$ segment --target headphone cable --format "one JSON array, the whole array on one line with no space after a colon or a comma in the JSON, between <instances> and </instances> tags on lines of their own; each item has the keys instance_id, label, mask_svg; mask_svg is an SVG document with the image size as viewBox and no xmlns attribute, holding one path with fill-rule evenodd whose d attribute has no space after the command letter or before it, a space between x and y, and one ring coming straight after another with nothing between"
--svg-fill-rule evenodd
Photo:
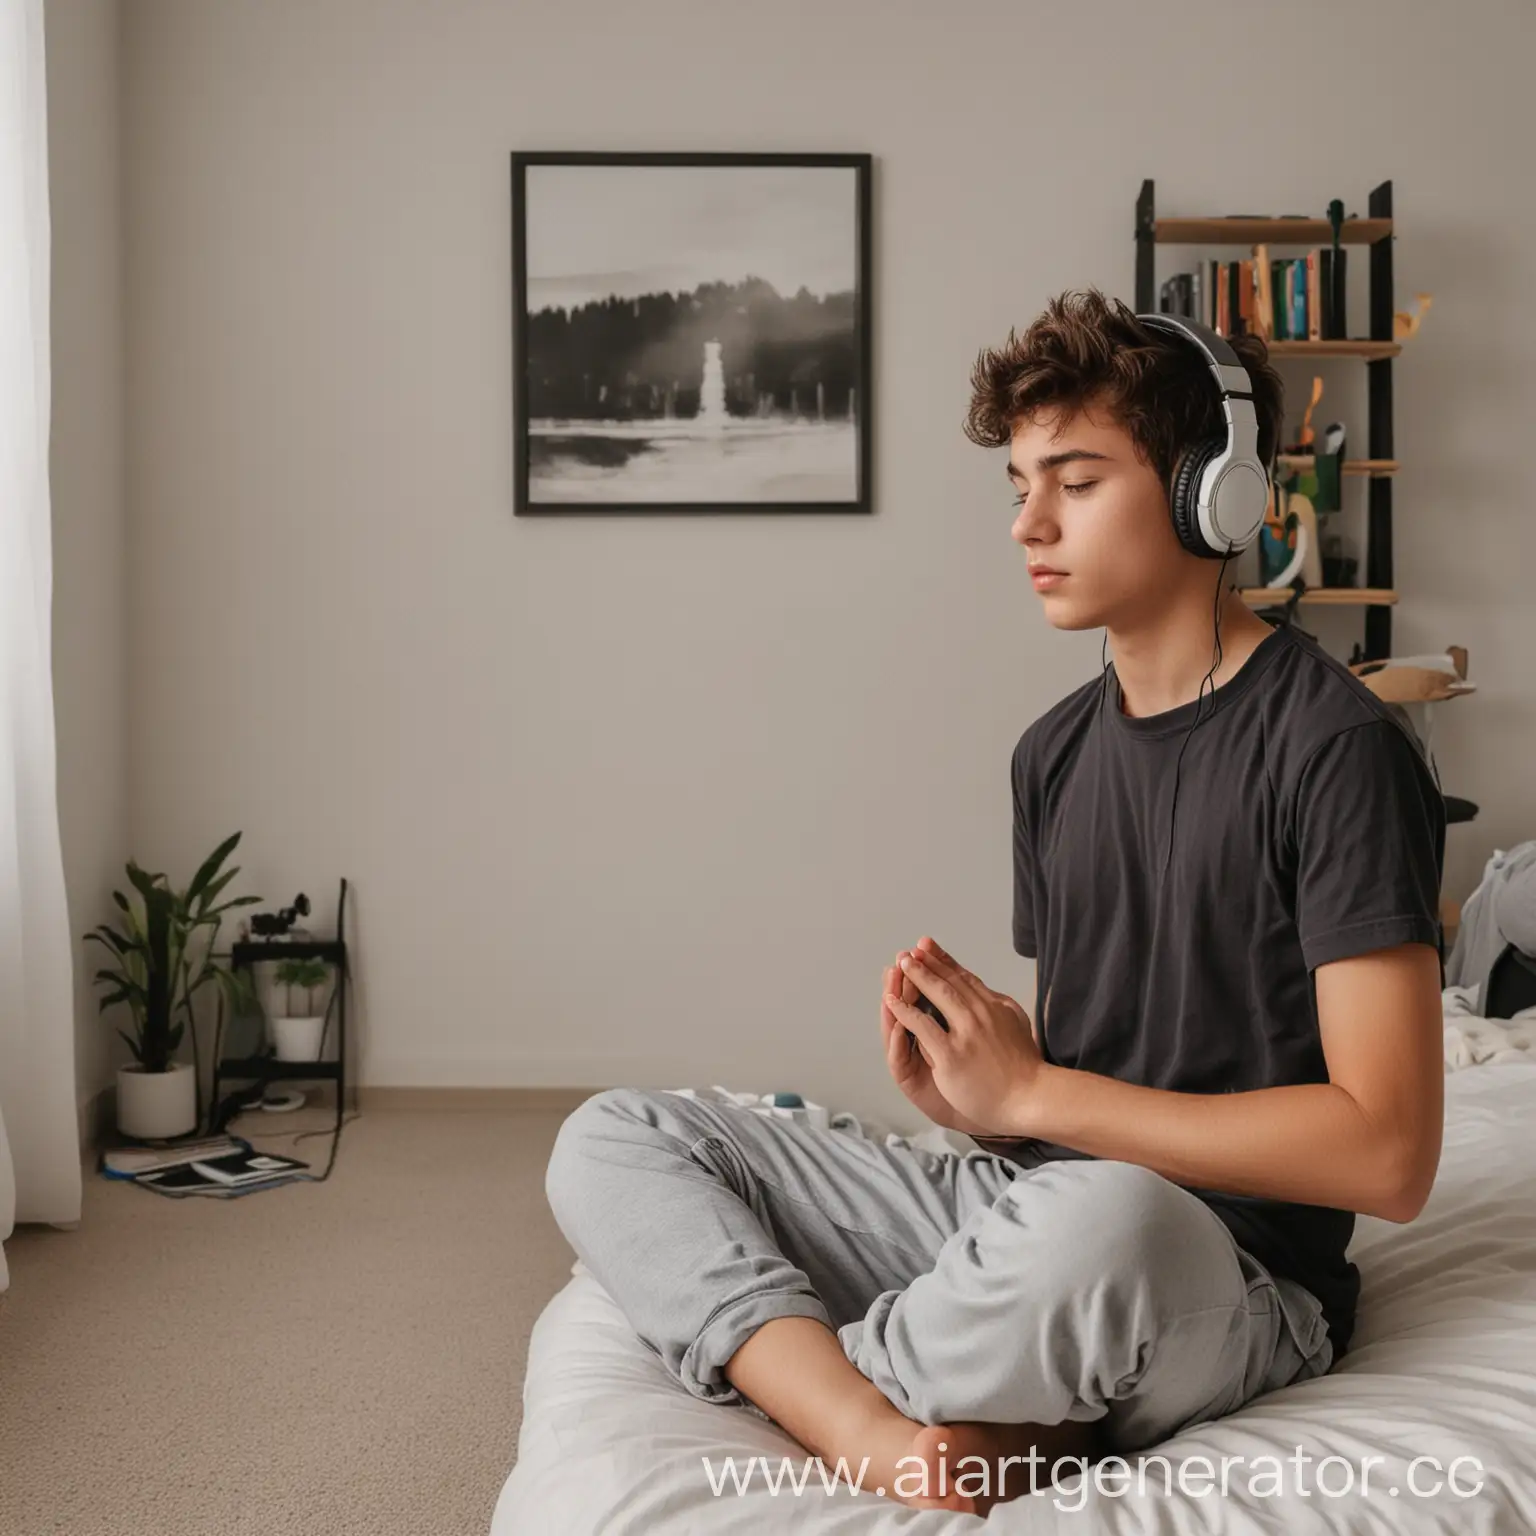
<instances>
[{"instance_id":1,"label":"headphone cable","mask_svg":"<svg viewBox=\"0 0 1536 1536\"><path fill-rule=\"evenodd\" d=\"M1181 777L1182 760L1191 736L1200 723L1206 683L1210 683L1213 702L1216 689L1214 677L1220 667L1224 654L1220 624L1220 610L1226 567L1234 551L1230 546L1222 561L1213 606L1214 657L1211 667L1202 681L1197 695L1195 718L1185 736L1176 762L1174 787L1170 809L1170 825L1161 880L1166 881L1172 851L1176 819L1176 813Z\"/></svg>"}]
</instances>

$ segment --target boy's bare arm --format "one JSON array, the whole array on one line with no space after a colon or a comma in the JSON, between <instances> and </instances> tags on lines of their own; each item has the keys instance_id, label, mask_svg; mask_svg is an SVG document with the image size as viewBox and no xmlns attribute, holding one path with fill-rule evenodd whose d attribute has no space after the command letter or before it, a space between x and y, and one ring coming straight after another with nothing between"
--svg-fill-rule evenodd
<instances>
[{"instance_id":1,"label":"boy's bare arm","mask_svg":"<svg viewBox=\"0 0 1536 1536\"><path fill-rule=\"evenodd\" d=\"M1186 1186L1353 1210L1395 1221L1410 1221L1424 1205L1437 1173L1443 1126L1443 1027L1438 954L1426 944L1407 944L1320 966L1316 973L1319 1025L1330 1081L1222 1094L1196 1094L1139 1086L1081 1070L1046 1064L1032 1074L1007 1112L1004 1134L1031 1135L1102 1157L1141 1163Z\"/></svg>"}]
</instances>

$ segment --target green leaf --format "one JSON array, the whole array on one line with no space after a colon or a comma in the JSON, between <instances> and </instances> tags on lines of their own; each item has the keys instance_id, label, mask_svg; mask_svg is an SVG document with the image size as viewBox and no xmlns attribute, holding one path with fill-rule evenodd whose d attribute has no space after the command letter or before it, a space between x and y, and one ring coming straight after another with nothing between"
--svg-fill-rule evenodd
<instances>
[{"instance_id":1,"label":"green leaf","mask_svg":"<svg viewBox=\"0 0 1536 1536\"><path fill-rule=\"evenodd\" d=\"M319 958L309 957L296 959L286 959L279 962L274 971L274 980L280 984L311 988L318 985L326 979L330 972L329 964Z\"/></svg>"},{"instance_id":2,"label":"green leaf","mask_svg":"<svg viewBox=\"0 0 1536 1536\"><path fill-rule=\"evenodd\" d=\"M137 945L141 948L146 944L147 938L144 926L139 911L129 906L127 910L127 921L131 936Z\"/></svg>"},{"instance_id":3,"label":"green leaf","mask_svg":"<svg viewBox=\"0 0 1536 1536\"><path fill-rule=\"evenodd\" d=\"M224 888L239 872L238 866L225 872L207 886L202 892L199 904L200 914L205 916L208 904L214 900ZM191 895L189 890L189 900Z\"/></svg>"},{"instance_id":4,"label":"green leaf","mask_svg":"<svg viewBox=\"0 0 1536 1536\"><path fill-rule=\"evenodd\" d=\"M242 1008L255 1006L257 997L252 974L247 970L232 971L220 968L215 974L225 1000L232 1009L238 1013Z\"/></svg>"},{"instance_id":5,"label":"green leaf","mask_svg":"<svg viewBox=\"0 0 1536 1536\"><path fill-rule=\"evenodd\" d=\"M198 870L186 892L187 902L194 900L208 884L232 849L237 845L242 834L238 830L217 847Z\"/></svg>"},{"instance_id":6,"label":"green leaf","mask_svg":"<svg viewBox=\"0 0 1536 1536\"><path fill-rule=\"evenodd\" d=\"M191 1031L193 1051L197 1051L195 994L212 980L234 998L257 1000L249 975L237 979L214 959L223 913L233 907L257 904L262 898L248 895L209 909L239 873L239 868L220 869L242 835L238 832L228 838L202 863L187 890L178 892L163 873L147 870L131 858L126 865L131 894L113 891L113 899L124 918L118 929L105 923L84 938L108 949L121 969L99 970L95 980L107 989L99 1009L126 1002L131 1006L139 1040L134 1053L146 1071L161 1071ZM197 936L203 927L211 930L202 944ZM136 890L141 900L130 899Z\"/></svg>"},{"instance_id":7,"label":"green leaf","mask_svg":"<svg viewBox=\"0 0 1536 1536\"><path fill-rule=\"evenodd\" d=\"M138 1043L121 1030L116 1032L125 1040L137 1061L142 1065L143 1063L143 1057Z\"/></svg>"},{"instance_id":8,"label":"green leaf","mask_svg":"<svg viewBox=\"0 0 1536 1536\"><path fill-rule=\"evenodd\" d=\"M127 871L131 882L147 900L159 889L163 889L156 884L164 877L159 874L152 874L143 870L134 860L128 860Z\"/></svg>"}]
</instances>

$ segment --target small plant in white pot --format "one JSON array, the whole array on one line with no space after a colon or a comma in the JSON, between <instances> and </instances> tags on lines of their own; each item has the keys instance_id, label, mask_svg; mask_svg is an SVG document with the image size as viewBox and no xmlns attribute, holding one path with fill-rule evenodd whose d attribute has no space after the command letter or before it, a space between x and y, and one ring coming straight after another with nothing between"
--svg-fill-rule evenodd
<instances>
[{"instance_id":1,"label":"small plant in white pot","mask_svg":"<svg viewBox=\"0 0 1536 1536\"><path fill-rule=\"evenodd\" d=\"M134 1062L117 1069L117 1125L122 1134L142 1140L169 1139L196 1130L201 1119L200 1066L193 1005L197 992L210 983L216 984L237 1011L252 998L247 977L215 962L215 946L225 910L261 901L256 895L213 904L239 870L238 866L220 874L220 866L242 836L237 831L210 854L184 892L175 892L164 874L147 872L130 859L127 874L140 899L136 905L119 890L112 897L124 916L118 929L104 923L83 937L110 950L116 966L96 971L96 981L112 988L100 1001L101 1012L121 1002L129 1005L135 1034L118 1031L133 1053ZM187 1033L194 1053L191 1065L171 1060Z\"/></svg>"},{"instance_id":2,"label":"small plant in white pot","mask_svg":"<svg viewBox=\"0 0 1536 1536\"><path fill-rule=\"evenodd\" d=\"M285 1012L275 1012L271 1018L276 1059L284 1061L314 1061L319 1059L324 1031L325 1015L316 1012L314 994L329 979L331 968L325 961L312 958L282 960L274 971L274 982L284 989ZM302 989L306 1010L301 1014L294 1013L294 988Z\"/></svg>"}]
</instances>

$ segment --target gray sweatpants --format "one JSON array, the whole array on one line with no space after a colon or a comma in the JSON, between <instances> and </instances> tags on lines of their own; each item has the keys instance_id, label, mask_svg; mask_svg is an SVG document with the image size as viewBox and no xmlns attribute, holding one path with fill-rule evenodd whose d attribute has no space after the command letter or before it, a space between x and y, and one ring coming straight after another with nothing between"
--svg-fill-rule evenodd
<instances>
[{"instance_id":1,"label":"gray sweatpants","mask_svg":"<svg viewBox=\"0 0 1536 1536\"><path fill-rule=\"evenodd\" d=\"M1221 1417L1263 1392L1326 1372L1333 1357L1319 1303L1305 1287L1268 1273L1197 1196L1141 1164L1100 1159L1062 1160L1025 1170L985 1151L939 1154L660 1090L618 1088L598 1093L569 1114L559 1132L547 1170L546 1193L558 1223L582 1261L684 1388L702 1400L741 1403L722 1368L755 1330L773 1317L811 1316L836 1331L847 1358L905 1415L926 1424L966 1420L1043 1424L1103 1420L1104 1440L1117 1452L1144 1450L1192 1424Z\"/></svg>"}]
</instances>

